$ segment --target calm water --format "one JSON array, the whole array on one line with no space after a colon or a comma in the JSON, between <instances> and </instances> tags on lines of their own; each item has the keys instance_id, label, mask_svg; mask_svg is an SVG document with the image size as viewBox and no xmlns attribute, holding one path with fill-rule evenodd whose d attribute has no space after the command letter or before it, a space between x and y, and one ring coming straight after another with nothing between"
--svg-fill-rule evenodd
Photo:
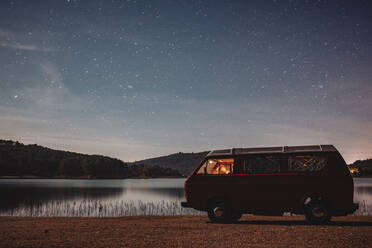
<instances>
[{"instance_id":1,"label":"calm water","mask_svg":"<svg viewBox=\"0 0 372 248\"><path fill-rule=\"evenodd\" d=\"M116 216L149 214L164 215L195 214L201 213L190 209L184 209L180 207L180 202L184 200L184 179L136 179L114 180L84 180L36 179L2 179L0 182L0 194L2 198L0 202L0 215L25 216ZM354 214L359 215L372 215L372 179L368 178L354 179L355 184L354 201L360 203L360 209Z\"/></svg>"}]
</instances>

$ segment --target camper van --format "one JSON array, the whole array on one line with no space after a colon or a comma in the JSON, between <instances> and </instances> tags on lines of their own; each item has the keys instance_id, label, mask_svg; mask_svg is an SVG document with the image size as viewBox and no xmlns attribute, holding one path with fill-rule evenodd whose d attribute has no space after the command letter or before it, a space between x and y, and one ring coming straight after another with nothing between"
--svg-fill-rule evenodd
<instances>
[{"instance_id":1,"label":"camper van","mask_svg":"<svg viewBox=\"0 0 372 248\"><path fill-rule=\"evenodd\" d=\"M206 211L212 222L235 222L244 214L280 216L284 213L303 214L309 222L316 224L326 223L330 221L332 216L343 216L353 213L359 206L353 202L354 185L352 177L343 158L333 145L313 145L309 146L294 146L251 148L237 148L211 151L189 177L185 182L185 193L186 201L181 203L182 207L192 208L202 211Z\"/></svg>"}]
</instances>

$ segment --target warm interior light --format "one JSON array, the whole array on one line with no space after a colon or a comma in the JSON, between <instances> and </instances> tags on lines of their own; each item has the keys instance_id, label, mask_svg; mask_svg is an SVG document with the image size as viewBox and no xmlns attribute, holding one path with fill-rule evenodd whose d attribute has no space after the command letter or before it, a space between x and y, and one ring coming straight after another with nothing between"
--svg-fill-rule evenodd
<instances>
[{"instance_id":1,"label":"warm interior light","mask_svg":"<svg viewBox=\"0 0 372 248\"><path fill-rule=\"evenodd\" d=\"M356 173L360 172L359 171L359 169L357 168L349 168L349 170L351 174Z\"/></svg>"},{"instance_id":2,"label":"warm interior light","mask_svg":"<svg viewBox=\"0 0 372 248\"><path fill-rule=\"evenodd\" d=\"M206 163L208 163L207 167L207 174L228 174L232 173L232 169L234 165L234 159L228 158L225 158L221 159L211 159Z\"/></svg>"}]
</instances>

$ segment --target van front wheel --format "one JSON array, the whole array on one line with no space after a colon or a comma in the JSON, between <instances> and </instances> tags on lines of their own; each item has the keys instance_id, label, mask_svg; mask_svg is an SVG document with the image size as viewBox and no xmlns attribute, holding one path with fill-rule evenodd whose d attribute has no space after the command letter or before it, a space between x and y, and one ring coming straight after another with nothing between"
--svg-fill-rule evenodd
<instances>
[{"instance_id":1,"label":"van front wheel","mask_svg":"<svg viewBox=\"0 0 372 248\"><path fill-rule=\"evenodd\" d=\"M325 204L319 203L313 203L308 206L306 213L306 220L313 224L324 224L328 223L331 219L331 215L328 209Z\"/></svg>"},{"instance_id":2,"label":"van front wheel","mask_svg":"<svg viewBox=\"0 0 372 248\"><path fill-rule=\"evenodd\" d=\"M208 216L211 222L219 223L228 222L231 220L231 210L229 206L224 202L217 202L210 204L210 205L208 209Z\"/></svg>"}]
</instances>

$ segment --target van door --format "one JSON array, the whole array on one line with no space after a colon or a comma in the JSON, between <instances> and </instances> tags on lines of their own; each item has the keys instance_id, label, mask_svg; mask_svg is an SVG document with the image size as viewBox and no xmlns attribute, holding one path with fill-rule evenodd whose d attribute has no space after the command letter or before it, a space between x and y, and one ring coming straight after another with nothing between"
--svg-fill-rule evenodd
<instances>
[{"instance_id":1,"label":"van door","mask_svg":"<svg viewBox=\"0 0 372 248\"><path fill-rule=\"evenodd\" d=\"M208 201L215 199L225 199L230 201L232 198L232 192L231 188L233 177L231 176L233 171L234 163L234 159L230 157L223 158L209 158L204 161L202 165L196 173L190 180L191 180L189 191L192 192L189 197L190 201L196 206L200 209L206 210L208 206Z\"/></svg>"},{"instance_id":2,"label":"van door","mask_svg":"<svg viewBox=\"0 0 372 248\"><path fill-rule=\"evenodd\" d=\"M326 162L323 154L310 154L289 154L287 158L288 170L288 175L285 180L284 190L288 193L284 195L285 199L285 208L289 211L296 212L302 210L304 204L308 199L321 197L326 195L327 187L323 187L327 184L327 173Z\"/></svg>"},{"instance_id":3,"label":"van door","mask_svg":"<svg viewBox=\"0 0 372 248\"><path fill-rule=\"evenodd\" d=\"M283 205L281 196L283 188L283 181L281 175L281 155L274 155L266 154L264 155L254 155L241 157L235 161L237 165L236 175L236 179L234 183L236 192L239 192L240 197L237 201L237 205L246 212L259 213L263 214L268 213L273 214L280 213Z\"/></svg>"}]
</instances>

